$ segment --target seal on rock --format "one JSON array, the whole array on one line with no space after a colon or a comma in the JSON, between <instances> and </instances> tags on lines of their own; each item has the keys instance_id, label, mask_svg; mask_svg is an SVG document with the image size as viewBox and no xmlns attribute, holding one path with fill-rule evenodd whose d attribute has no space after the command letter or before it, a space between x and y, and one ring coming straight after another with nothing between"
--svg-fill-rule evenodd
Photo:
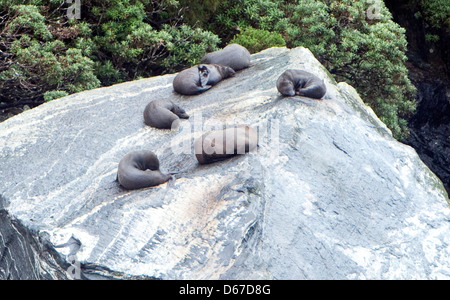
<instances>
[{"instance_id":1,"label":"seal on rock","mask_svg":"<svg viewBox=\"0 0 450 300\"><path fill-rule=\"evenodd\" d=\"M177 74L173 81L173 87L176 92L183 95L194 95L199 94L209 89L220 81L235 75L235 71L230 67L214 64L202 64L184 70Z\"/></svg>"},{"instance_id":2,"label":"seal on rock","mask_svg":"<svg viewBox=\"0 0 450 300\"><path fill-rule=\"evenodd\" d=\"M321 99L326 93L326 87L324 81L313 74L302 70L293 69L289 69L284 72L278 79L276 85L279 92L284 96L295 96L295 95L318 99Z\"/></svg>"},{"instance_id":3,"label":"seal on rock","mask_svg":"<svg viewBox=\"0 0 450 300\"><path fill-rule=\"evenodd\" d=\"M169 129L178 127L180 119L188 119L189 115L185 111L184 109L175 104L171 100L165 99L158 99L154 100L147 104L144 111L144 121L146 125L154 127L161 129Z\"/></svg>"},{"instance_id":4,"label":"seal on rock","mask_svg":"<svg viewBox=\"0 0 450 300\"><path fill-rule=\"evenodd\" d=\"M204 134L194 142L194 152L199 163L202 164L206 164L226 159L239 154L244 154L253 150L257 147L258 141L257 132L249 126L245 125L241 125L222 130L218 130L210 132Z\"/></svg>"},{"instance_id":5,"label":"seal on rock","mask_svg":"<svg viewBox=\"0 0 450 300\"><path fill-rule=\"evenodd\" d=\"M159 169L159 161L157 157L153 152L146 150L136 150L138 151L133 151L127 154L120 160L117 175L117 179L120 185L126 189L131 190L157 186L167 181L173 177L169 174L163 174Z\"/></svg>"},{"instance_id":6,"label":"seal on rock","mask_svg":"<svg viewBox=\"0 0 450 300\"><path fill-rule=\"evenodd\" d=\"M202 58L201 63L210 64L217 64L227 66L231 68L236 71L249 67L250 63L251 56L249 51L244 47L238 44L231 44L220 50L214 52L208 53Z\"/></svg>"}]
</instances>

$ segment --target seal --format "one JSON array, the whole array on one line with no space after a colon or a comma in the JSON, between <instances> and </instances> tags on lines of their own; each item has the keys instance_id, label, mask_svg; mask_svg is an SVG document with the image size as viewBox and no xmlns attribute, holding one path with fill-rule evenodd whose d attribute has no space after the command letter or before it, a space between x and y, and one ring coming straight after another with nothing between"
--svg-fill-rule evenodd
<instances>
[{"instance_id":1,"label":"seal","mask_svg":"<svg viewBox=\"0 0 450 300\"><path fill-rule=\"evenodd\" d=\"M146 106L143 114L145 124L149 126L154 127L161 129L169 129L178 127L180 119L189 119L189 115L185 111L184 109L175 104L171 100L165 99L158 99L150 102Z\"/></svg>"},{"instance_id":2,"label":"seal","mask_svg":"<svg viewBox=\"0 0 450 300\"><path fill-rule=\"evenodd\" d=\"M210 64L217 64L226 66L230 67L236 71L241 70L250 66L250 62L251 56L249 51L244 47L238 44L231 44L220 50L214 52L208 53L202 58L201 63Z\"/></svg>"},{"instance_id":3,"label":"seal","mask_svg":"<svg viewBox=\"0 0 450 300\"><path fill-rule=\"evenodd\" d=\"M326 94L326 87L324 81L316 76L308 72L302 70L292 69L287 69L278 79L276 85L279 92L284 96L293 96L297 95L311 98L320 99Z\"/></svg>"},{"instance_id":4,"label":"seal","mask_svg":"<svg viewBox=\"0 0 450 300\"><path fill-rule=\"evenodd\" d=\"M126 189L131 190L149 187L156 186L168 181L172 176L169 174L163 174L159 169L159 161L157 157L153 152L145 150L136 150L138 151L133 151L125 155L120 161L118 166L117 179L120 185Z\"/></svg>"},{"instance_id":5,"label":"seal","mask_svg":"<svg viewBox=\"0 0 450 300\"><path fill-rule=\"evenodd\" d=\"M214 85L220 81L235 75L235 71L230 67L214 64L202 64L184 70L177 74L173 81L173 87L176 92L183 95L194 95L199 94L208 90Z\"/></svg>"},{"instance_id":6,"label":"seal","mask_svg":"<svg viewBox=\"0 0 450 300\"><path fill-rule=\"evenodd\" d=\"M241 125L222 130L218 130L210 132L204 134L194 142L194 152L197 159L200 164L207 164L226 159L240 154L244 154L253 150L257 147L258 141L257 132L249 126L245 125Z\"/></svg>"}]
</instances>

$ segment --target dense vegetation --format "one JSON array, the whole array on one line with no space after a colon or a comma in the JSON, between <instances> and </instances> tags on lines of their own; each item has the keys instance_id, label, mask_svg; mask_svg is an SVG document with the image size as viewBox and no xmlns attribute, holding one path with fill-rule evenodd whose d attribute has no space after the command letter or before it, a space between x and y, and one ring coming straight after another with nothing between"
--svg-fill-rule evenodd
<instances>
[{"instance_id":1,"label":"dense vegetation","mask_svg":"<svg viewBox=\"0 0 450 300\"><path fill-rule=\"evenodd\" d=\"M62 0L45 0L12 1L0 0L0 103L41 102L79 91L124 81L178 71L199 61L204 54L232 42L241 43L253 53L272 46L308 47L338 81L346 81L354 86L366 101L393 131L396 137L401 138L407 134L406 117L415 110L414 88L408 78L408 72L405 66L407 44L404 30L397 25L381 1L353 0L300 0L296 1L256 0L81 0L80 19L71 19L67 17L71 5ZM448 21L438 8L445 0L423 1L423 14L438 26Z\"/></svg>"},{"instance_id":2,"label":"dense vegetation","mask_svg":"<svg viewBox=\"0 0 450 300\"><path fill-rule=\"evenodd\" d=\"M419 2L421 10L417 13L423 16L427 22L436 28L444 28L448 31L450 31L450 4L448 0L412 0L413 4Z\"/></svg>"},{"instance_id":3,"label":"dense vegetation","mask_svg":"<svg viewBox=\"0 0 450 300\"><path fill-rule=\"evenodd\" d=\"M103 0L93 1L83 0L81 6L81 20L67 18L69 5L62 1L43 1L39 0L23 1L8 1L0 0L0 29L1 41L0 80L1 102L10 102L43 97L47 100L71 93L133 79L143 76L151 76L180 70L184 66L195 63L207 51L215 50L219 41L216 35L198 28L194 29L186 25L178 25L181 16L167 14L166 8L174 5L175 1L153 1Z\"/></svg>"}]
</instances>

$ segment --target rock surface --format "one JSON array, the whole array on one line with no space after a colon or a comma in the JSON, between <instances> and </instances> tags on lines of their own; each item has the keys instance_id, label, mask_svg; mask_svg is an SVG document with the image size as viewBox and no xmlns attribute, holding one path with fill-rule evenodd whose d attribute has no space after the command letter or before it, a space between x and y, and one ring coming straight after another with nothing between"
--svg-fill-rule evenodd
<instances>
[{"instance_id":1,"label":"rock surface","mask_svg":"<svg viewBox=\"0 0 450 300\"><path fill-rule=\"evenodd\" d=\"M344 83L336 84L306 48L272 48L253 55L251 66L199 96L179 96L172 91L173 74L140 80L84 92L53 101L0 123L0 192L4 209L27 230L47 236L51 244L60 246L73 237L81 242L81 248L57 247L60 256L80 262L80 274L88 278L99 276L120 278L211 279L450 279L450 212L447 195L441 182L421 161L413 149L394 140L389 131L363 102L352 87ZM202 135L203 130L219 129L224 125L246 124L258 129L259 146L257 151L205 166L198 165L192 150L194 139ZM147 149L157 153L163 172L178 172L176 180L157 187L131 191L121 189L115 180L119 160L129 151ZM299 97L283 98L277 92L275 83L279 75L288 68L304 69L326 80L327 94L321 101ZM151 128L144 124L143 111L148 102L158 98L169 98L185 109L191 118L174 131ZM0 238L0 251L11 246ZM0 261L15 259L2 256Z\"/></svg>"}]
</instances>

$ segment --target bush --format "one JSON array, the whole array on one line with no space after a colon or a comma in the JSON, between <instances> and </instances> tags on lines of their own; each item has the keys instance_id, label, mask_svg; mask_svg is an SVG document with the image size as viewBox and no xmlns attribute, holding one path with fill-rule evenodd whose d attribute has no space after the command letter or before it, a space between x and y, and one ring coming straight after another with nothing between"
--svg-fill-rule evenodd
<instances>
[{"instance_id":1,"label":"bush","mask_svg":"<svg viewBox=\"0 0 450 300\"><path fill-rule=\"evenodd\" d=\"M53 91L49 91L44 93L44 100L46 101L50 101L54 99L60 98L68 95L69 94L65 91L61 91L55 90Z\"/></svg>"},{"instance_id":2,"label":"bush","mask_svg":"<svg viewBox=\"0 0 450 300\"><path fill-rule=\"evenodd\" d=\"M276 32L271 32L267 30L260 29L256 29L251 27L247 27L240 33L235 36L230 42L239 44L247 48L251 53L255 53L271 47L279 47L286 46L286 43L282 35Z\"/></svg>"},{"instance_id":3,"label":"bush","mask_svg":"<svg viewBox=\"0 0 450 300\"><path fill-rule=\"evenodd\" d=\"M246 1L234 0L221 1L214 15L210 20L210 24L208 29L219 35L222 39L228 43L233 37L237 33L242 29L250 27L270 31L274 31L277 24L284 16L284 13L279 6L282 1L266 0L250 0Z\"/></svg>"},{"instance_id":4,"label":"bush","mask_svg":"<svg viewBox=\"0 0 450 300\"><path fill-rule=\"evenodd\" d=\"M423 11L423 14L425 18L433 27L438 28L446 28L448 33L450 30L450 5L448 0L421 0L420 5Z\"/></svg>"},{"instance_id":5,"label":"bush","mask_svg":"<svg viewBox=\"0 0 450 300\"><path fill-rule=\"evenodd\" d=\"M163 28L169 37L166 42L166 45L169 52L166 58L163 59L162 64L165 68L165 73L169 73L176 72L187 66L191 66L200 62L201 58L207 53L218 49L217 45L219 44L220 40L217 35L210 32L198 28L194 29L186 25L183 25L178 28L166 25Z\"/></svg>"},{"instance_id":6,"label":"bush","mask_svg":"<svg viewBox=\"0 0 450 300\"><path fill-rule=\"evenodd\" d=\"M68 5L58 0L43 1L37 0L21 1L17 0L9 1L0 0L0 33L1 37L0 50L0 102L14 103L31 101L37 104L55 97L97 87L140 78L178 71L199 61L206 52L216 50L220 40L216 35L198 28L192 28L182 24L182 16L177 13L178 2L173 0L82 0L81 20L67 19L66 10Z\"/></svg>"},{"instance_id":7,"label":"bush","mask_svg":"<svg viewBox=\"0 0 450 300\"><path fill-rule=\"evenodd\" d=\"M98 75L104 85L115 83L121 81L126 81L141 77L147 77L180 70L196 62L208 51L217 50L217 45L220 41L216 35L198 28L191 28L181 23L181 16L171 15L169 11L177 7L179 2L169 0L151 1L139 0L135 1L123 0L97 0L85 4L86 10L85 18L92 25L100 19L101 23L93 27L93 40L97 48L93 53L97 66Z\"/></svg>"},{"instance_id":8,"label":"bush","mask_svg":"<svg viewBox=\"0 0 450 300\"><path fill-rule=\"evenodd\" d=\"M101 84L94 74L93 61L82 53L81 49L69 48L61 39L55 39L52 32L55 28L46 24L46 19L41 13L37 6L31 5L14 5L7 8L9 19L2 24L2 42L0 48L3 58L0 62L0 88L1 100L5 102L16 102L24 100L42 99L45 92L53 90L64 90L69 93L77 92L97 87ZM73 26L69 26L68 31L77 29Z\"/></svg>"}]
</instances>

